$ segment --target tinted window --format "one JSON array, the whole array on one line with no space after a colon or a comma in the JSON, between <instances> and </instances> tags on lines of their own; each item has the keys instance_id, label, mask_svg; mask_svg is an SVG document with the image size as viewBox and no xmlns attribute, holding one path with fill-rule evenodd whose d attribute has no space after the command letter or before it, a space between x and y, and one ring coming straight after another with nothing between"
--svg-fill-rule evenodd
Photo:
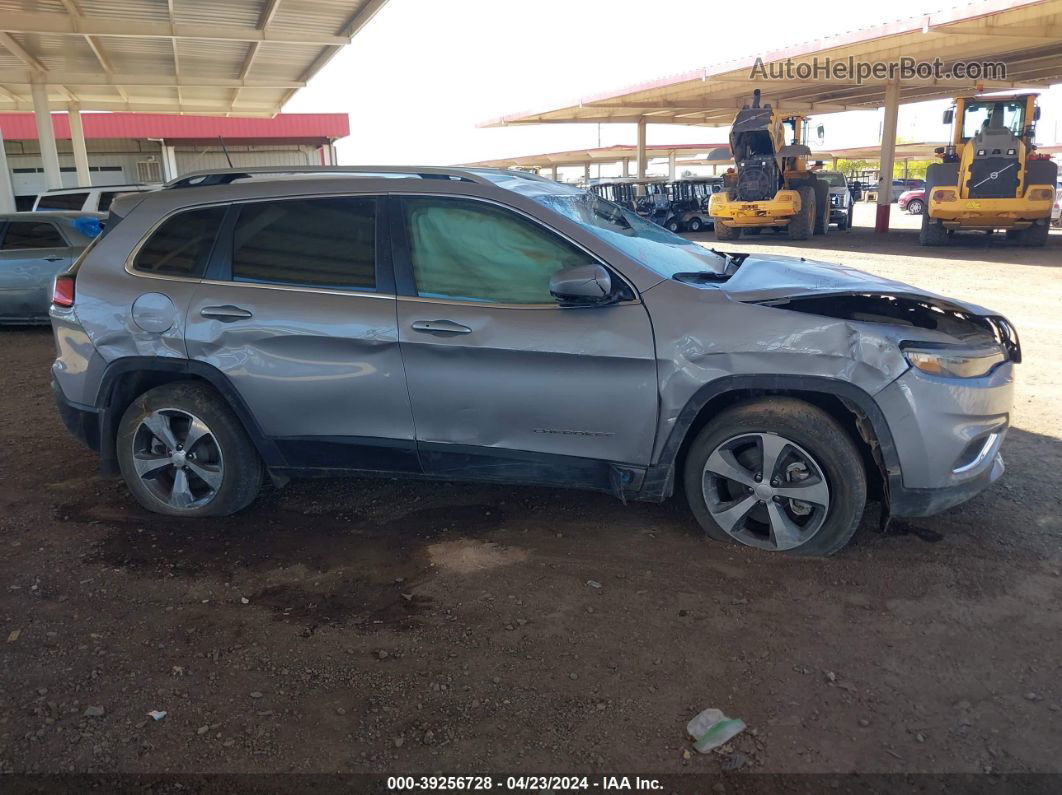
<instances>
[{"instance_id":1,"label":"tinted window","mask_svg":"<svg viewBox=\"0 0 1062 795\"><path fill-rule=\"evenodd\" d=\"M41 222L10 222L7 228L2 247L3 250L33 249L63 247L67 247L67 244L58 231L51 223Z\"/></svg>"},{"instance_id":2,"label":"tinted window","mask_svg":"<svg viewBox=\"0 0 1062 795\"><path fill-rule=\"evenodd\" d=\"M375 217L376 199L358 197L276 201L242 205L234 234L232 264L232 275L235 280L350 289L371 289L375 287Z\"/></svg>"},{"instance_id":3,"label":"tinted window","mask_svg":"<svg viewBox=\"0 0 1062 795\"><path fill-rule=\"evenodd\" d=\"M87 192L80 193L58 194L45 194L41 196L36 208L38 210L81 210L88 196Z\"/></svg>"},{"instance_id":4,"label":"tinted window","mask_svg":"<svg viewBox=\"0 0 1062 795\"><path fill-rule=\"evenodd\" d=\"M410 248L410 257L419 296L521 304L555 303L548 289L551 276L561 269L596 262L591 256L548 230L512 212L480 202L431 198L404 201Z\"/></svg>"},{"instance_id":5,"label":"tinted window","mask_svg":"<svg viewBox=\"0 0 1062 795\"><path fill-rule=\"evenodd\" d=\"M100 212L107 212L115 197L121 194L121 192L109 191L105 192L100 192L97 211Z\"/></svg>"},{"instance_id":6,"label":"tinted window","mask_svg":"<svg viewBox=\"0 0 1062 795\"><path fill-rule=\"evenodd\" d=\"M137 254L134 264L136 270L165 275L192 277L202 277L216 233L225 212L225 207L212 207L182 212L167 219L151 236Z\"/></svg>"}]
</instances>

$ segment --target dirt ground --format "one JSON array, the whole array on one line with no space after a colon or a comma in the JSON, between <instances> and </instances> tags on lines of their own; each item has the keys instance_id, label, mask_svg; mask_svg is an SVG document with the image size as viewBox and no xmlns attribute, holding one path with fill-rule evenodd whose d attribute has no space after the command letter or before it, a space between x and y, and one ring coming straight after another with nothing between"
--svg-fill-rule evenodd
<instances>
[{"instance_id":1,"label":"dirt ground","mask_svg":"<svg viewBox=\"0 0 1062 795\"><path fill-rule=\"evenodd\" d=\"M242 516L184 523L139 510L120 482L99 479L94 457L70 438L57 419L47 381L53 346L48 329L0 329L0 771L487 773L513 771L546 773L823 772L1062 772L1062 353L1062 235L1054 232L1046 250L1021 249L979 236L942 250L918 248L912 218L896 220L904 230L882 239L868 229L871 207L860 207L861 228L796 245L767 236L725 245L731 250L778 251L837 261L996 308L1016 323L1024 349L1004 480L965 506L879 534L868 519L852 547L830 560L790 559L708 541L678 505L623 504L607 496L560 490L374 480L300 482L265 495ZM690 756L685 724L707 706L744 719L750 728L719 753Z\"/></svg>"}]
</instances>

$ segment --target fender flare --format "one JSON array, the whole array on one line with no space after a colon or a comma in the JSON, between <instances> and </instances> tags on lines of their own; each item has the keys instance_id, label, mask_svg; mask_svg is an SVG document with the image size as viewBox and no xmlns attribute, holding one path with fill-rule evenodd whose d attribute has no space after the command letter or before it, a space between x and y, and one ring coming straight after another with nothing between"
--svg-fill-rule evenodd
<instances>
[{"instance_id":1,"label":"fender flare","mask_svg":"<svg viewBox=\"0 0 1062 795\"><path fill-rule=\"evenodd\" d=\"M106 365L94 403L100 415L100 445L101 465L106 471L117 472L115 440L118 425L121 419L118 409L113 406L117 387L125 376L142 373L167 373L206 381L216 390L236 416L257 450L266 467L283 467L285 460L274 442L264 434L244 400L221 371L203 362L179 358L142 356L130 356L117 358Z\"/></svg>"},{"instance_id":2,"label":"fender flare","mask_svg":"<svg viewBox=\"0 0 1062 795\"><path fill-rule=\"evenodd\" d=\"M874 398L863 389L847 381L823 376L753 374L725 376L704 385L688 400L676 419L656 461L647 471L641 495L643 499L658 500L667 498L673 492L678 455L687 439L690 429L705 407L712 401L729 393L750 391L804 393L823 395L838 398L850 409L855 408L869 423L876 439L885 487L891 492L902 487L899 457L888 422Z\"/></svg>"}]
</instances>

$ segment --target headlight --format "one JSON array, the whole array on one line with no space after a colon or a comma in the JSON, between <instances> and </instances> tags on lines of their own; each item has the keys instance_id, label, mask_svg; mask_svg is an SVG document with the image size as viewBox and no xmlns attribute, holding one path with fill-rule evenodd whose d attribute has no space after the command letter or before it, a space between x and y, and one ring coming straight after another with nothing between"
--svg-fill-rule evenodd
<instances>
[{"instance_id":1,"label":"headlight","mask_svg":"<svg viewBox=\"0 0 1062 795\"><path fill-rule=\"evenodd\" d=\"M1008 359L1005 352L998 346L972 348L950 347L921 347L914 344L903 347L904 356L910 364L923 372L933 375L957 378L973 378L986 375L995 367Z\"/></svg>"}]
</instances>

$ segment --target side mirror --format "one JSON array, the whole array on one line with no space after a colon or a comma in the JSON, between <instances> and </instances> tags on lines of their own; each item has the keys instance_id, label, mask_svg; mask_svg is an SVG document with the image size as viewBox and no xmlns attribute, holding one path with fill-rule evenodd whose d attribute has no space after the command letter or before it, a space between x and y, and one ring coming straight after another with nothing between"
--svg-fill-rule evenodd
<instances>
[{"instance_id":1,"label":"side mirror","mask_svg":"<svg viewBox=\"0 0 1062 795\"><path fill-rule=\"evenodd\" d=\"M816 130L817 138L821 142L824 138L825 130L824 125L818 125Z\"/></svg>"},{"instance_id":2,"label":"side mirror","mask_svg":"<svg viewBox=\"0 0 1062 795\"><path fill-rule=\"evenodd\" d=\"M943 112L943 125L951 125L953 121L954 117L954 109L948 109Z\"/></svg>"},{"instance_id":3,"label":"side mirror","mask_svg":"<svg viewBox=\"0 0 1062 795\"><path fill-rule=\"evenodd\" d=\"M562 306L588 306L612 302L612 284L610 274L602 265L593 265L580 265L558 271L551 277L549 285L550 292Z\"/></svg>"},{"instance_id":4,"label":"side mirror","mask_svg":"<svg viewBox=\"0 0 1062 795\"><path fill-rule=\"evenodd\" d=\"M1034 108L1033 119L1035 121L1039 121L1041 117L1041 109L1039 105Z\"/></svg>"}]
</instances>

